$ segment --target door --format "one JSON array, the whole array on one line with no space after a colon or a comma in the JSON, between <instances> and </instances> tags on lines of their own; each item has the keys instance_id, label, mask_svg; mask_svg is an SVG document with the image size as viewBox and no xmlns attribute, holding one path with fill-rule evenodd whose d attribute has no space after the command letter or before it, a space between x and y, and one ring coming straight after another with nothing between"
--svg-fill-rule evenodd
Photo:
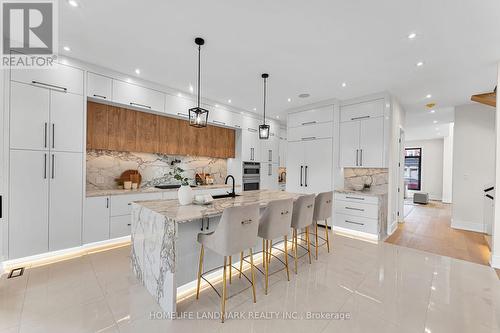
<instances>
[{"instance_id":1,"label":"door","mask_svg":"<svg viewBox=\"0 0 500 333\"><path fill-rule=\"evenodd\" d=\"M11 82L10 130L10 147L14 149L23 149L44 150L48 149L49 143L49 90L15 82Z\"/></svg>"},{"instance_id":2,"label":"door","mask_svg":"<svg viewBox=\"0 0 500 333\"><path fill-rule=\"evenodd\" d=\"M327 139L323 139L307 141L303 141L304 157L304 162L305 166L304 173L304 187L306 193L318 193L332 190L332 169L333 160L332 162L333 149L332 138Z\"/></svg>"},{"instance_id":3,"label":"door","mask_svg":"<svg viewBox=\"0 0 500 333\"><path fill-rule=\"evenodd\" d=\"M257 135L257 133L250 129L246 128L245 127L242 131L242 161L254 161L255 152L254 139Z\"/></svg>"},{"instance_id":4,"label":"door","mask_svg":"<svg viewBox=\"0 0 500 333\"><path fill-rule=\"evenodd\" d=\"M57 152L50 154L50 171L49 175L50 179L49 222L49 250L52 251L81 245L81 235L83 195L83 158L81 153L69 153Z\"/></svg>"},{"instance_id":5,"label":"door","mask_svg":"<svg viewBox=\"0 0 500 333\"><path fill-rule=\"evenodd\" d=\"M340 133L339 137L340 143L340 167L352 167L359 166L359 153L358 155L359 147L359 141L360 125L359 121L351 121L347 122L340 123Z\"/></svg>"},{"instance_id":6,"label":"door","mask_svg":"<svg viewBox=\"0 0 500 333\"><path fill-rule=\"evenodd\" d=\"M83 152L84 106L84 100L83 96L74 94L55 91L51 91L50 96L50 145L51 150L71 152Z\"/></svg>"},{"instance_id":7,"label":"door","mask_svg":"<svg viewBox=\"0 0 500 333\"><path fill-rule=\"evenodd\" d=\"M112 79L104 76L88 72L87 79L88 77L87 92L87 96L98 99L107 100L111 100L112 86Z\"/></svg>"},{"instance_id":8,"label":"door","mask_svg":"<svg viewBox=\"0 0 500 333\"><path fill-rule=\"evenodd\" d=\"M288 192L299 193L303 192L303 188L304 182L303 183L304 161L304 147L303 142L299 141L300 142L288 142L287 149L287 176L286 189Z\"/></svg>"},{"instance_id":9,"label":"door","mask_svg":"<svg viewBox=\"0 0 500 333\"><path fill-rule=\"evenodd\" d=\"M13 259L32 255L47 252L48 248L48 218L49 156L48 152L38 151L27 151L11 150L10 155L10 189L9 212L9 258Z\"/></svg>"},{"instance_id":10,"label":"door","mask_svg":"<svg viewBox=\"0 0 500 333\"><path fill-rule=\"evenodd\" d=\"M359 162L362 167L384 167L384 156L383 152L384 146L384 120L383 116L378 118L373 118L362 120L360 122L360 153Z\"/></svg>"},{"instance_id":11,"label":"door","mask_svg":"<svg viewBox=\"0 0 500 333\"><path fill-rule=\"evenodd\" d=\"M110 200L108 196L104 197L90 197L85 199L85 218L84 216L82 243L85 244L109 239L110 233Z\"/></svg>"}]
</instances>

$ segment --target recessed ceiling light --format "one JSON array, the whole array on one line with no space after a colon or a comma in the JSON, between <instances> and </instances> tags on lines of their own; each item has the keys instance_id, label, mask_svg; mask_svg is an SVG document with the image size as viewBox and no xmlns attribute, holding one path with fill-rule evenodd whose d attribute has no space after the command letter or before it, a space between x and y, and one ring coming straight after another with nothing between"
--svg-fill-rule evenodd
<instances>
[{"instance_id":1,"label":"recessed ceiling light","mask_svg":"<svg viewBox=\"0 0 500 333\"><path fill-rule=\"evenodd\" d=\"M288 98L287 101L290 102L291 102L291 98Z\"/></svg>"},{"instance_id":2,"label":"recessed ceiling light","mask_svg":"<svg viewBox=\"0 0 500 333\"><path fill-rule=\"evenodd\" d=\"M137 68L136 70L135 68L135 73L138 75L140 75L141 72L139 68Z\"/></svg>"},{"instance_id":3,"label":"recessed ceiling light","mask_svg":"<svg viewBox=\"0 0 500 333\"><path fill-rule=\"evenodd\" d=\"M310 94L308 93L302 93L297 96L300 98L306 98L310 97Z\"/></svg>"},{"instance_id":4,"label":"recessed ceiling light","mask_svg":"<svg viewBox=\"0 0 500 333\"><path fill-rule=\"evenodd\" d=\"M279 119L279 115L277 115L276 118Z\"/></svg>"},{"instance_id":5,"label":"recessed ceiling light","mask_svg":"<svg viewBox=\"0 0 500 333\"><path fill-rule=\"evenodd\" d=\"M75 0L68 0L68 4L73 7L79 7L79 3Z\"/></svg>"},{"instance_id":6,"label":"recessed ceiling light","mask_svg":"<svg viewBox=\"0 0 500 333\"><path fill-rule=\"evenodd\" d=\"M192 94L194 92L194 88L192 84L189 84L189 89Z\"/></svg>"},{"instance_id":7,"label":"recessed ceiling light","mask_svg":"<svg viewBox=\"0 0 500 333\"><path fill-rule=\"evenodd\" d=\"M232 100L230 99L228 99L228 103L232 103Z\"/></svg>"},{"instance_id":8,"label":"recessed ceiling light","mask_svg":"<svg viewBox=\"0 0 500 333\"><path fill-rule=\"evenodd\" d=\"M180 92L176 95L179 97L182 97L182 94Z\"/></svg>"},{"instance_id":9,"label":"recessed ceiling light","mask_svg":"<svg viewBox=\"0 0 500 333\"><path fill-rule=\"evenodd\" d=\"M346 81L345 83L344 81L341 85L342 87L346 87L347 85Z\"/></svg>"},{"instance_id":10,"label":"recessed ceiling light","mask_svg":"<svg viewBox=\"0 0 500 333\"><path fill-rule=\"evenodd\" d=\"M415 33L411 33L408 35L408 39L413 39L418 35Z\"/></svg>"},{"instance_id":11,"label":"recessed ceiling light","mask_svg":"<svg viewBox=\"0 0 500 333\"><path fill-rule=\"evenodd\" d=\"M254 111L258 110L254 107L253 110Z\"/></svg>"},{"instance_id":12,"label":"recessed ceiling light","mask_svg":"<svg viewBox=\"0 0 500 333\"><path fill-rule=\"evenodd\" d=\"M432 97L432 95L431 94L427 94L426 97L428 99Z\"/></svg>"},{"instance_id":13,"label":"recessed ceiling light","mask_svg":"<svg viewBox=\"0 0 500 333\"><path fill-rule=\"evenodd\" d=\"M415 66L420 67L424 65L424 62L422 61L420 61L415 64L417 65Z\"/></svg>"},{"instance_id":14,"label":"recessed ceiling light","mask_svg":"<svg viewBox=\"0 0 500 333\"><path fill-rule=\"evenodd\" d=\"M63 49L68 52L72 50L71 49L69 46L64 46Z\"/></svg>"},{"instance_id":15,"label":"recessed ceiling light","mask_svg":"<svg viewBox=\"0 0 500 333\"><path fill-rule=\"evenodd\" d=\"M217 104L215 104L216 109L218 107L220 106Z\"/></svg>"},{"instance_id":16,"label":"recessed ceiling light","mask_svg":"<svg viewBox=\"0 0 500 333\"><path fill-rule=\"evenodd\" d=\"M436 120L434 120L433 123L436 124L439 122Z\"/></svg>"},{"instance_id":17,"label":"recessed ceiling light","mask_svg":"<svg viewBox=\"0 0 500 333\"><path fill-rule=\"evenodd\" d=\"M439 127L435 127L435 130L438 131L439 131Z\"/></svg>"},{"instance_id":18,"label":"recessed ceiling light","mask_svg":"<svg viewBox=\"0 0 500 333\"><path fill-rule=\"evenodd\" d=\"M435 110L431 110L428 112L432 113L435 113Z\"/></svg>"}]
</instances>

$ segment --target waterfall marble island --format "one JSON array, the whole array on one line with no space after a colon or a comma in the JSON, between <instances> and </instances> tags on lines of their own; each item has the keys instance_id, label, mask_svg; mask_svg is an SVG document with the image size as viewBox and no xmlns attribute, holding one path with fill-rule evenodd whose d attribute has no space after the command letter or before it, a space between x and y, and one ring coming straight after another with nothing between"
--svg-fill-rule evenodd
<instances>
[{"instance_id":1,"label":"waterfall marble island","mask_svg":"<svg viewBox=\"0 0 500 333\"><path fill-rule=\"evenodd\" d=\"M158 200L134 202L132 209L132 252L131 257L132 267L136 276L160 305L164 311L171 313L176 312L177 289L189 287L197 278L198 258L200 247L197 241L198 232L208 233L214 231L225 208L258 203L264 209L270 201L291 198L296 198L300 195L281 191L259 190L257 191L246 191L235 197L217 199L207 205L196 205L192 204L183 206L176 200ZM212 252L206 250L204 261L204 272L222 265L223 258ZM260 251L260 246L256 243L255 251Z\"/></svg>"}]
</instances>

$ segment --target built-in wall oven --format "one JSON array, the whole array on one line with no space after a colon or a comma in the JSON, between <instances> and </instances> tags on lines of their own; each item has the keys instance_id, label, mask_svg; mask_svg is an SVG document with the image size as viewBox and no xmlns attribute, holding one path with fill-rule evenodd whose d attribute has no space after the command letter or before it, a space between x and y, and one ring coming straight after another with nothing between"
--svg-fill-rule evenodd
<instances>
[{"instance_id":1,"label":"built-in wall oven","mask_svg":"<svg viewBox=\"0 0 500 333\"><path fill-rule=\"evenodd\" d=\"M260 163L256 162L243 162L243 191L260 190Z\"/></svg>"}]
</instances>

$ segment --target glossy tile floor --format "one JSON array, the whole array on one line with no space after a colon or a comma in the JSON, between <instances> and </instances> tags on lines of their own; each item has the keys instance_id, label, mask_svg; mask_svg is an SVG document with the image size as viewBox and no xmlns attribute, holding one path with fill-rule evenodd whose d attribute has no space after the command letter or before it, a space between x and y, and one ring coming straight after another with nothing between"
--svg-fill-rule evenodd
<instances>
[{"instance_id":1,"label":"glossy tile floor","mask_svg":"<svg viewBox=\"0 0 500 333\"><path fill-rule=\"evenodd\" d=\"M398 225L397 229L386 241L390 243L409 247L442 255L473 262L485 265L489 265L490 251L487 243L482 233L468 231L451 228L451 205L442 203L437 201L430 201L429 205L405 205L405 222Z\"/></svg>"},{"instance_id":2,"label":"glossy tile floor","mask_svg":"<svg viewBox=\"0 0 500 333\"><path fill-rule=\"evenodd\" d=\"M307 256L300 259L298 275L292 274L289 283L283 270L270 276L270 290L267 296L263 294L262 277L258 272L257 303L252 302L250 289L236 293L245 284L235 276L229 290L234 296L227 301L227 311L236 314L260 316L260 320L228 319L223 325L217 320L150 320L150 311L161 311L151 297L132 275L129 265L129 246L28 270L21 278L0 281L0 332L178 332L280 332L417 332L500 332L500 281L490 267L386 243L374 244L334 235L332 253L328 254L324 248L320 251L319 260L308 265ZM200 313L219 310L219 299L210 288L201 293L199 301L193 295L178 303L179 311ZM347 321L328 318L310 320L303 318L308 312L326 315L342 312L351 315ZM287 312L296 318L287 320L276 317L266 321L263 316L277 315ZM273 260L272 267L279 268L277 260Z\"/></svg>"}]
</instances>

